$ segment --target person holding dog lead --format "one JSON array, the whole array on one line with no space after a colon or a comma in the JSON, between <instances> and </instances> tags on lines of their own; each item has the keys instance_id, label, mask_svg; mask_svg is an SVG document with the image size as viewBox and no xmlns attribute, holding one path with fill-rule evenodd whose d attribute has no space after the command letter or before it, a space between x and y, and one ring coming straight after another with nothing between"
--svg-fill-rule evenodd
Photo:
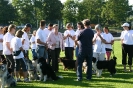
<instances>
[{"instance_id":1,"label":"person holding dog lead","mask_svg":"<svg viewBox=\"0 0 133 88\"><path fill-rule=\"evenodd\" d=\"M120 35L121 40L122 50L122 63L124 67L124 72L128 71L127 70L126 68L127 60L126 61L127 57L128 54L128 59L129 71L132 72L132 65L133 51L133 30L131 30L130 25L128 23L124 23L122 26L124 30L121 32L121 37Z\"/></svg>"},{"instance_id":2,"label":"person holding dog lead","mask_svg":"<svg viewBox=\"0 0 133 88\"><path fill-rule=\"evenodd\" d=\"M20 78L19 77L19 71L22 67L24 78L24 82L29 82L29 80L27 76L28 76L27 69L27 65L24 57L22 45L21 39L23 34L23 31L19 30L18 30L15 35L15 36L11 41L11 48L13 52L13 57L15 61L15 65L16 69L15 67L16 73L16 80L17 82L21 82Z\"/></svg>"},{"instance_id":3,"label":"person holding dog lead","mask_svg":"<svg viewBox=\"0 0 133 88\"><path fill-rule=\"evenodd\" d=\"M61 33L59 32L58 31L58 26L56 23L53 27L53 30L49 35L47 39L48 47L50 50L49 54L50 53L51 54L52 62L52 67L55 72L58 72L59 68L58 63L58 59L60 55L60 51L63 50L64 50L64 46L63 37Z\"/></svg>"},{"instance_id":4,"label":"person holding dog lead","mask_svg":"<svg viewBox=\"0 0 133 88\"><path fill-rule=\"evenodd\" d=\"M93 42L94 46L93 49L94 47L93 52L93 58L94 56L97 60L101 61L105 60L105 52L106 54L105 45L106 42L104 33L102 33L102 30L100 25L98 23L95 27L95 29L97 33L94 34ZM101 71L102 73L102 70Z\"/></svg>"},{"instance_id":5,"label":"person holding dog lead","mask_svg":"<svg viewBox=\"0 0 133 88\"><path fill-rule=\"evenodd\" d=\"M72 28L72 26L69 22L66 26L66 30L67 29L64 33L64 39L65 45L64 43L65 49L65 55L66 59L68 59L72 60L73 58L74 42L75 38L75 32Z\"/></svg>"}]
</instances>

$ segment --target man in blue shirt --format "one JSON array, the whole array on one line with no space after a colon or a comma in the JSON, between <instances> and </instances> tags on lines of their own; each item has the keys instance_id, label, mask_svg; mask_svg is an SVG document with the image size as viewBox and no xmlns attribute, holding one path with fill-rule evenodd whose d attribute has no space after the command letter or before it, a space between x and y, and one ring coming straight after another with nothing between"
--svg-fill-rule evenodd
<instances>
[{"instance_id":1,"label":"man in blue shirt","mask_svg":"<svg viewBox=\"0 0 133 88\"><path fill-rule=\"evenodd\" d=\"M83 21L83 22L85 29L81 31L81 32L75 42L78 41L79 41L79 47L78 58L77 73L77 78L78 76L77 81L81 81L82 79L82 64L84 61L84 59L86 59L87 65L88 66L87 71L87 75L86 79L89 80L91 80L92 74L92 63L93 49L93 45L92 41L94 36L94 33L90 27L90 20L86 19L84 20Z\"/></svg>"}]
</instances>

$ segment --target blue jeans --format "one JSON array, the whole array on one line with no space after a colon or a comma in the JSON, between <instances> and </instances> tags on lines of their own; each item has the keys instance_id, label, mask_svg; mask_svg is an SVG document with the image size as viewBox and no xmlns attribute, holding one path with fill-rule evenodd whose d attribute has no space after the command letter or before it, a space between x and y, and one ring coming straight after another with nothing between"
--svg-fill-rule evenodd
<instances>
[{"instance_id":1,"label":"blue jeans","mask_svg":"<svg viewBox=\"0 0 133 88\"><path fill-rule=\"evenodd\" d=\"M47 51L45 47L46 46L42 46L38 45L36 49L37 55L38 58L42 58L43 57L45 59L49 58L48 57Z\"/></svg>"},{"instance_id":2,"label":"blue jeans","mask_svg":"<svg viewBox=\"0 0 133 88\"><path fill-rule=\"evenodd\" d=\"M37 57L36 49L31 49L32 53L32 55L33 59Z\"/></svg>"},{"instance_id":3,"label":"blue jeans","mask_svg":"<svg viewBox=\"0 0 133 88\"><path fill-rule=\"evenodd\" d=\"M91 48L89 51L83 52L79 52L78 55L78 60L77 71L77 75L78 79L82 80L82 64L84 61L85 58L86 60L88 69L87 67L87 71L86 76L87 74L86 78L89 79L93 78L92 77L92 60L93 52Z\"/></svg>"}]
</instances>

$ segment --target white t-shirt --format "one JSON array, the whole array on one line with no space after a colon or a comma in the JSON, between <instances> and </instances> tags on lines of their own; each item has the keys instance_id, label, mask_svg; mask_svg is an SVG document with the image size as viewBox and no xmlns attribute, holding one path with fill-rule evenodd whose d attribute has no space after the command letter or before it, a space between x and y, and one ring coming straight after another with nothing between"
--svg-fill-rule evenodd
<instances>
[{"instance_id":1,"label":"white t-shirt","mask_svg":"<svg viewBox=\"0 0 133 88\"><path fill-rule=\"evenodd\" d=\"M30 40L31 44L31 49L36 49L36 43L33 44L34 41L35 43L35 36L33 34Z\"/></svg>"},{"instance_id":2,"label":"white t-shirt","mask_svg":"<svg viewBox=\"0 0 133 88\"><path fill-rule=\"evenodd\" d=\"M6 55L11 55L12 53L11 52L6 45L7 41L8 42L11 44L12 37L13 38L15 37L10 33L8 32L4 35L3 40L3 54Z\"/></svg>"},{"instance_id":3,"label":"white t-shirt","mask_svg":"<svg viewBox=\"0 0 133 88\"><path fill-rule=\"evenodd\" d=\"M74 40L73 40L69 37L65 39L64 42L65 42L64 46L67 47L74 47ZM73 30L67 30L64 32L64 36L67 36L69 33L71 36L75 36L75 31Z\"/></svg>"},{"instance_id":4,"label":"white t-shirt","mask_svg":"<svg viewBox=\"0 0 133 88\"><path fill-rule=\"evenodd\" d=\"M29 42L30 44L28 35L25 31L24 34L23 34L21 39L24 40L23 49L25 50L29 50L30 45Z\"/></svg>"},{"instance_id":5,"label":"white t-shirt","mask_svg":"<svg viewBox=\"0 0 133 88\"><path fill-rule=\"evenodd\" d=\"M23 46L22 45L21 38L15 37L11 40L11 49L12 47L13 51L17 51L21 49L19 48ZM17 56L13 56L15 60L16 59L24 58L24 56L22 50L21 53Z\"/></svg>"},{"instance_id":6,"label":"white t-shirt","mask_svg":"<svg viewBox=\"0 0 133 88\"><path fill-rule=\"evenodd\" d=\"M0 42L0 50L3 50L3 42ZM4 40L3 39L3 34L0 34L0 39Z\"/></svg>"},{"instance_id":7,"label":"white t-shirt","mask_svg":"<svg viewBox=\"0 0 133 88\"><path fill-rule=\"evenodd\" d=\"M133 45L133 30L128 30L130 31L125 30L121 32L121 34L120 38L123 39L123 43L129 45Z\"/></svg>"},{"instance_id":8,"label":"white t-shirt","mask_svg":"<svg viewBox=\"0 0 133 88\"><path fill-rule=\"evenodd\" d=\"M82 30L77 29L75 33L76 38L76 40L78 36ZM79 40L78 43L79 45Z\"/></svg>"},{"instance_id":9,"label":"white t-shirt","mask_svg":"<svg viewBox=\"0 0 133 88\"><path fill-rule=\"evenodd\" d=\"M93 50L94 53L105 53L106 52L105 47L105 43L102 42L99 36L96 38L96 42L94 43ZM105 37L104 33L102 33L100 34L103 39L105 39ZM94 39L97 35L98 34L94 34Z\"/></svg>"},{"instance_id":10,"label":"white t-shirt","mask_svg":"<svg viewBox=\"0 0 133 88\"><path fill-rule=\"evenodd\" d=\"M36 33L36 41L37 43L37 39L40 39L40 41L46 43L47 36L46 35L45 31L39 28ZM43 46L44 46L44 45L36 43L38 45Z\"/></svg>"},{"instance_id":11,"label":"white t-shirt","mask_svg":"<svg viewBox=\"0 0 133 88\"><path fill-rule=\"evenodd\" d=\"M47 38L50 33L51 32L52 32L52 30L50 31L48 28L45 28L44 31L46 35Z\"/></svg>"},{"instance_id":12,"label":"white t-shirt","mask_svg":"<svg viewBox=\"0 0 133 88\"><path fill-rule=\"evenodd\" d=\"M105 38L103 38L107 41L106 42L110 43L113 39L114 41L114 38L111 33L106 34L105 32L104 34ZM105 44L105 48L107 48L112 49L112 45L110 44Z\"/></svg>"}]
</instances>

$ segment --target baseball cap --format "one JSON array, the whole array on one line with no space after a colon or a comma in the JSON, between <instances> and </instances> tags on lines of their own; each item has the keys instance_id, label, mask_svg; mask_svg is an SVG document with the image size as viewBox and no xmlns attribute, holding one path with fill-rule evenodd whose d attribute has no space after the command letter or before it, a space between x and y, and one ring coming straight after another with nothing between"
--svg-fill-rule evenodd
<instances>
[{"instance_id":1,"label":"baseball cap","mask_svg":"<svg viewBox=\"0 0 133 88\"><path fill-rule=\"evenodd\" d=\"M121 26L124 27L124 26L129 27L130 26L129 23L125 23Z\"/></svg>"},{"instance_id":2,"label":"baseball cap","mask_svg":"<svg viewBox=\"0 0 133 88\"><path fill-rule=\"evenodd\" d=\"M25 27L29 27L32 28L32 25L29 23L28 22L25 26Z\"/></svg>"}]
</instances>

